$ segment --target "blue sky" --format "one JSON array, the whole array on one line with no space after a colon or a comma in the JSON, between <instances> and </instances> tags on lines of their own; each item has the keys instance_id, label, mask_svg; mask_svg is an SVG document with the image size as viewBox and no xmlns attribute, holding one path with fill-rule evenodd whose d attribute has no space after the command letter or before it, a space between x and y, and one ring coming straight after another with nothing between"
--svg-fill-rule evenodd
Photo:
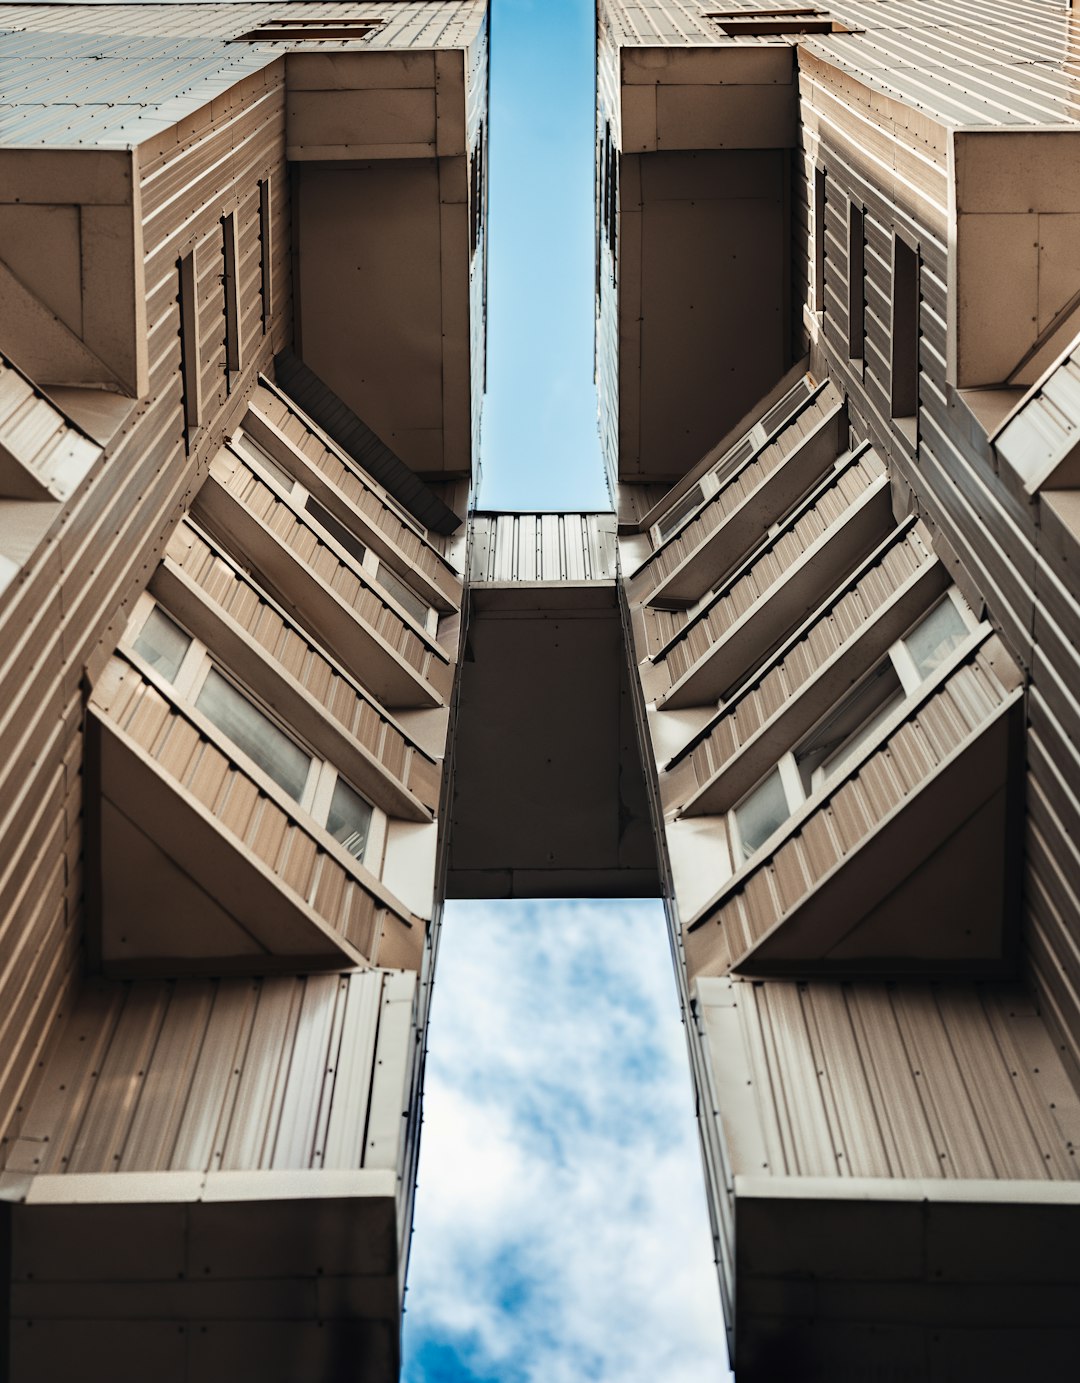
<instances>
[{"instance_id":1,"label":"blue sky","mask_svg":"<svg viewBox=\"0 0 1080 1383\"><path fill-rule=\"evenodd\" d=\"M603 509L610 507L600 456L593 375L594 222L593 218L594 0L494 0L491 6L492 59L490 101L489 186L488 385L483 417L481 505L488 508Z\"/></svg>"},{"instance_id":2,"label":"blue sky","mask_svg":"<svg viewBox=\"0 0 1080 1383\"><path fill-rule=\"evenodd\" d=\"M406 1383L678 1383L728 1377L685 1046L661 907L653 901L448 904L432 1010L419 1179L404 1334ZM493 0L490 123L488 389L484 412L480 506L491 508L607 508L593 388L593 0Z\"/></svg>"},{"instance_id":3,"label":"blue sky","mask_svg":"<svg viewBox=\"0 0 1080 1383\"><path fill-rule=\"evenodd\" d=\"M433 1005L413 1248L405 1315L406 1382L412 1383L693 1383L725 1377L722 1331L684 1043L661 912L654 902L572 901L449 905Z\"/></svg>"}]
</instances>

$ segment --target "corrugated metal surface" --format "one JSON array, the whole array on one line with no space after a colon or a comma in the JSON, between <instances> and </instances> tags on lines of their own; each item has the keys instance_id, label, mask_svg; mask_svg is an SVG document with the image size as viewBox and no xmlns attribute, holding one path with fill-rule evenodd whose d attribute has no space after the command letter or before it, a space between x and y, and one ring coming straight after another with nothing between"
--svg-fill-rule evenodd
<instances>
[{"instance_id":1,"label":"corrugated metal surface","mask_svg":"<svg viewBox=\"0 0 1080 1383\"><path fill-rule=\"evenodd\" d=\"M1041 1017L1023 990L974 985L787 983L752 984L708 979L698 983L699 1005L709 1057L718 1072L744 1062L752 1085L756 1130L728 1128L728 1144L735 1149L736 1172L775 1176L1056 1180L1080 1178L1074 1147L1080 1135L1080 1105ZM735 1003L743 1052L719 1045L714 1005ZM750 1143L763 1147L764 1157L740 1166L739 1151Z\"/></svg>"},{"instance_id":2,"label":"corrugated metal surface","mask_svg":"<svg viewBox=\"0 0 1080 1383\"><path fill-rule=\"evenodd\" d=\"M89 984L63 1030L6 1164L6 1170L38 1174L299 1169L358 1169L370 1164L366 1137L374 1077L381 1061L403 1065L408 1046L383 1033L379 1022L388 1002L386 973L375 970L342 975Z\"/></svg>"},{"instance_id":3,"label":"corrugated metal surface","mask_svg":"<svg viewBox=\"0 0 1080 1383\"><path fill-rule=\"evenodd\" d=\"M416 519L441 534L453 533L462 523L457 515L376 436L319 377L290 350L284 350L275 359L275 375L280 386L313 421Z\"/></svg>"},{"instance_id":4,"label":"corrugated metal surface","mask_svg":"<svg viewBox=\"0 0 1080 1383\"><path fill-rule=\"evenodd\" d=\"M917 794L939 769L990 724L1009 697L980 648L935 689L893 731L819 800L808 798L808 807L792 815L786 835L769 853L737 871L718 899L709 905L691 925L716 929L713 959L720 971L738 964L750 949L796 908L842 860L856 853L903 801Z\"/></svg>"},{"instance_id":5,"label":"corrugated metal surface","mask_svg":"<svg viewBox=\"0 0 1080 1383\"><path fill-rule=\"evenodd\" d=\"M297 406L299 401L263 386L255 394L252 404L261 417L269 421L318 473L344 497L365 526L371 526L386 540L399 565L423 575L450 604L459 606L461 598L461 580L438 550L432 546L425 531L404 519L396 505L387 498L387 494L373 479L361 456L348 460L318 432L315 425Z\"/></svg>"},{"instance_id":6,"label":"corrugated metal surface","mask_svg":"<svg viewBox=\"0 0 1080 1383\"><path fill-rule=\"evenodd\" d=\"M329 838L304 821L282 791L271 795L236 761L228 741L201 718L197 722L178 705L167 699L131 664L115 656L96 687L91 704L170 779L211 814L222 831L269 869L282 888L299 897L356 951L374 961L384 928L423 926L402 909L392 908L374 875L357 861L345 862L325 848Z\"/></svg>"},{"instance_id":7,"label":"corrugated metal surface","mask_svg":"<svg viewBox=\"0 0 1080 1383\"><path fill-rule=\"evenodd\" d=\"M203 596L232 618L351 736L364 745L390 775L397 779L430 808L437 806L441 773L438 764L419 748L362 687L320 649L311 637L203 534L185 520L171 537L166 555L170 562Z\"/></svg>"},{"instance_id":8,"label":"corrugated metal surface","mask_svg":"<svg viewBox=\"0 0 1080 1383\"><path fill-rule=\"evenodd\" d=\"M497 513L477 510L471 518L472 533L470 579L475 582L564 582L613 581L617 576L616 521L613 513Z\"/></svg>"},{"instance_id":9,"label":"corrugated metal surface","mask_svg":"<svg viewBox=\"0 0 1080 1383\"><path fill-rule=\"evenodd\" d=\"M693 612L644 609L650 649L656 662L665 666L670 686L712 652L728 630L785 577L786 572L832 527L843 523L848 512L885 473L884 464L874 450L865 450L839 467L821 491L812 496L756 554L699 609Z\"/></svg>"},{"instance_id":10,"label":"corrugated metal surface","mask_svg":"<svg viewBox=\"0 0 1080 1383\"><path fill-rule=\"evenodd\" d=\"M320 538L302 513L276 494L255 471L231 452L219 453L212 465L211 480L199 495L195 512L210 519L215 532L221 528L214 492L216 486L233 498L267 535L267 540L278 544L315 577L323 588L351 609L382 643L420 676L431 681L441 694L448 691L452 673L446 656L433 639L410 624L386 600L377 585L357 565ZM241 539L228 545L244 557L247 544ZM338 656L347 661L352 650L332 648Z\"/></svg>"},{"instance_id":11,"label":"corrugated metal surface","mask_svg":"<svg viewBox=\"0 0 1080 1383\"><path fill-rule=\"evenodd\" d=\"M876 618L880 610L913 575L935 559L924 534L910 528L898 531L883 552L794 641L780 650L763 675L745 688L668 765L669 772L685 761L688 766L680 776L680 799L684 801L694 787L702 787L742 749L810 681L829 660Z\"/></svg>"},{"instance_id":12,"label":"corrugated metal surface","mask_svg":"<svg viewBox=\"0 0 1080 1383\"><path fill-rule=\"evenodd\" d=\"M210 118L178 145L175 132L142 146L140 157L151 387L143 404L105 449L105 458L69 499L62 540L46 542L0 597L0 848L8 881L33 878L42 843L60 832L67 881L6 914L2 943L10 960L0 979L0 1125L10 1129L21 1089L35 1068L38 1053L73 981L75 960L82 954L82 685L88 664L99 672L127 622L130 603L144 587L182 505L188 502L195 476L218 444L226 410L239 408L259 369L269 369L274 341L260 329L247 336L245 370L233 379L227 400L207 399L206 425L189 453L185 446L179 384L179 322L176 263L194 242L219 234L222 211L240 204L241 253L250 252L252 224L246 213L259 178L276 165L284 169L284 104L281 71L274 85L259 75L237 102L215 106ZM273 331L291 332L287 190L284 177L276 181L277 305ZM250 295L241 315L251 322Z\"/></svg>"},{"instance_id":13,"label":"corrugated metal surface","mask_svg":"<svg viewBox=\"0 0 1080 1383\"><path fill-rule=\"evenodd\" d=\"M60 412L10 361L0 355L0 492L6 497L44 498L48 496L62 500L68 499L101 452L101 448Z\"/></svg>"},{"instance_id":14,"label":"corrugated metal surface","mask_svg":"<svg viewBox=\"0 0 1080 1383\"><path fill-rule=\"evenodd\" d=\"M679 531L656 549L643 570L635 575L630 587L632 598L648 598L648 592L655 589L711 537L721 530L735 511L761 490L764 485L802 446L840 401L837 391L826 383L776 435L774 439L750 457ZM723 561L729 568L743 555L727 546ZM780 512L765 517L765 525L779 518ZM825 465L830 465L834 459L831 455Z\"/></svg>"},{"instance_id":15,"label":"corrugated metal surface","mask_svg":"<svg viewBox=\"0 0 1080 1383\"><path fill-rule=\"evenodd\" d=\"M203 37L177 38L164 45L157 38L90 39L83 35L15 33L0 31L0 147L134 147L197 111L238 82L273 62L277 54L258 45L226 45ZM0 25L15 21L0 9ZM71 16L81 7L55 7Z\"/></svg>"},{"instance_id":16,"label":"corrugated metal surface","mask_svg":"<svg viewBox=\"0 0 1080 1383\"><path fill-rule=\"evenodd\" d=\"M1045 484L1053 486L1055 469L1072 456L1080 443L1080 341L1075 341L1063 357L1035 387L994 439L995 448L1021 478L1027 491L1033 494ZM1071 467L1074 473L1065 482L1066 488L1075 482L1076 461Z\"/></svg>"},{"instance_id":17,"label":"corrugated metal surface","mask_svg":"<svg viewBox=\"0 0 1080 1383\"><path fill-rule=\"evenodd\" d=\"M386 21L362 40L364 48L416 48L461 47L472 41L484 17L487 0L414 0L413 4L394 0L381 5L373 0L360 0L356 3L298 3L288 0L283 3L239 3L39 5L4 4L0 9L0 26L42 32L229 39L273 20L285 18L352 19L379 18ZM273 51L296 43L243 45ZM319 46L324 49L345 47L342 42L322 41Z\"/></svg>"},{"instance_id":18,"label":"corrugated metal surface","mask_svg":"<svg viewBox=\"0 0 1080 1383\"><path fill-rule=\"evenodd\" d=\"M965 0L947 0L930 8L916 0L881 5L869 0L849 0L828 7L830 15L858 32L841 34L731 38L706 16L711 12L775 10L765 0L701 6L690 0L603 0L603 25L617 46L710 46L797 42L871 87L948 125L1076 122L1080 111L1072 78L1073 40L1067 9L1049 0L994 1L976 6Z\"/></svg>"}]
</instances>

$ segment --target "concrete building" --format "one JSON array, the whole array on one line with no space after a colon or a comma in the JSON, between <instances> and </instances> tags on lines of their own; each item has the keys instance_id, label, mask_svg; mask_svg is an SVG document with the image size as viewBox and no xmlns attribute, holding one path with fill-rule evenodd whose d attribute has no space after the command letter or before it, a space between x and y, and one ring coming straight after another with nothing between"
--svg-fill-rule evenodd
<instances>
[{"instance_id":1,"label":"concrete building","mask_svg":"<svg viewBox=\"0 0 1080 1383\"><path fill-rule=\"evenodd\" d=\"M488 28L484 0L395 0L382 4L0 5L0 1115L6 1371L13 1380L390 1380L397 1375L428 1005L444 897L664 896L686 1025L724 1310L738 1379L1071 1379L1077 1355L1080 1100L1080 508L1080 125L1072 13L1050 0L786 6L599 0L597 15L597 378L612 514L494 514L474 508L485 349Z\"/></svg>"}]
</instances>

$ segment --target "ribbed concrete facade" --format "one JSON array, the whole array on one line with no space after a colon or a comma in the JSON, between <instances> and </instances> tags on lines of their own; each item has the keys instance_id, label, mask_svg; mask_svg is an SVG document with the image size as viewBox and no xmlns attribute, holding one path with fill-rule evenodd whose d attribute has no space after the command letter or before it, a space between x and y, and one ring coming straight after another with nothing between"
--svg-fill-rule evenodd
<instances>
[{"instance_id":1,"label":"ribbed concrete facade","mask_svg":"<svg viewBox=\"0 0 1080 1383\"><path fill-rule=\"evenodd\" d=\"M1077 504L1080 134L1068 13L1052 5L851 4L835 10L600 1L597 14L596 362L601 438L615 512L498 514L474 508L485 347L489 26L483 0L386 4L3 6L0 17L0 694L0 1178L11 1379L392 1379L397 1374L430 991L444 897L664 896L683 1005L720 1286L738 1379L1071 1379L1076 1356L1080 1014L1080 511Z\"/></svg>"}]
</instances>

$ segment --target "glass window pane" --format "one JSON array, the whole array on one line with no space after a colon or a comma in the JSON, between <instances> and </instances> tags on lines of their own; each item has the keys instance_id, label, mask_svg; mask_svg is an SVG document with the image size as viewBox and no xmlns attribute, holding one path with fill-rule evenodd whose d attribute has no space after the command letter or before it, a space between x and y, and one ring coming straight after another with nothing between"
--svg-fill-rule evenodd
<instances>
[{"instance_id":1,"label":"glass window pane","mask_svg":"<svg viewBox=\"0 0 1080 1383\"><path fill-rule=\"evenodd\" d=\"M260 469L287 492L291 492L296 481L288 471L272 458L264 448L247 434L241 432L234 437L232 445L244 458Z\"/></svg>"},{"instance_id":2,"label":"glass window pane","mask_svg":"<svg viewBox=\"0 0 1080 1383\"><path fill-rule=\"evenodd\" d=\"M718 484L723 485L728 478L737 472L741 467L754 453L756 449L753 440L747 436L732 449L711 469L716 478Z\"/></svg>"},{"instance_id":3,"label":"glass window pane","mask_svg":"<svg viewBox=\"0 0 1080 1383\"><path fill-rule=\"evenodd\" d=\"M192 640L182 629L156 605L142 628L133 645L136 652L170 683L174 681Z\"/></svg>"},{"instance_id":4,"label":"glass window pane","mask_svg":"<svg viewBox=\"0 0 1080 1383\"><path fill-rule=\"evenodd\" d=\"M735 812L744 860L749 858L787 819L790 813L779 769L774 769L752 793L736 808Z\"/></svg>"},{"instance_id":5,"label":"glass window pane","mask_svg":"<svg viewBox=\"0 0 1080 1383\"><path fill-rule=\"evenodd\" d=\"M768 438L784 424L808 396L807 384L804 376L761 420L760 426Z\"/></svg>"},{"instance_id":6,"label":"glass window pane","mask_svg":"<svg viewBox=\"0 0 1080 1383\"><path fill-rule=\"evenodd\" d=\"M371 806L339 776L335 785L327 823L327 828L331 835L344 846L346 850L358 860L363 859L369 835L372 812Z\"/></svg>"},{"instance_id":7,"label":"glass window pane","mask_svg":"<svg viewBox=\"0 0 1080 1383\"><path fill-rule=\"evenodd\" d=\"M948 655L966 640L970 632L952 598L946 597L905 637L904 642L923 680L929 677Z\"/></svg>"},{"instance_id":8,"label":"glass window pane","mask_svg":"<svg viewBox=\"0 0 1080 1383\"><path fill-rule=\"evenodd\" d=\"M351 530L313 497L309 496L304 505L311 516L343 549L351 554L361 564L366 556L366 547Z\"/></svg>"},{"instance_id":9,"label":"glass window pane","mask_svg":"<svg viewBox=\"0 0 1080 1383\"><path fill-rule=\"evenodd\" d=\"M279 728L244 695L215 669L211 670L196 701L196 707L212 721L226 736L296 800L300 799L305 786L311 761L310 756Z\"/></svg>"},{"instance_id":10,"label":"glass window pane","mask_svg":"<svg viewBox=\"0 0 1080 1383\"><path fill-rule=\"evenodd\" d=\"M694 512L703 501L703 492L700 483L695 485L664 514L657 524L659 541L664 541L678 529L686 518Z\"/></svg>"},{"instance_id":11,"label":"glass window pane","mask_svg":"<svg viewBox=\"0 0 1080 1383\"><path fill-rule=\"evenodd\" d=\"M795 749L795 758L804 790L808 796L818 786L836 776L872 739L886 719L904 699L905 693L891 660L887 658L877 666L867 679L847 695L833 714Z\"/></svg>"},{"instance_id":12,"label":"glass window pane","mask_svg":"<svg viewBox=\"0 0 1080 1383\"><path fill-rule=\"evenodd\" d=\"M431 607L424 601L388 567L380 561L376 578L381 587L420 624L426 628Z\"/></svg>"}]
</instances>

